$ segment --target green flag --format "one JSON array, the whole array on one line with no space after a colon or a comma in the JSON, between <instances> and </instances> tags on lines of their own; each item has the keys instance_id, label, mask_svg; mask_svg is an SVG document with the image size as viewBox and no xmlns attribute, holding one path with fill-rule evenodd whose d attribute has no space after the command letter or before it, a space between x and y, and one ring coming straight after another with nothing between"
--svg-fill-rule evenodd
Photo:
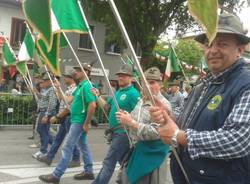
<instances>
[{"instance_id":1,"label":"green flag","mask_svg":"<svg viewBox=\"0 0 250 184\"><path fill-rule=\"evenodd\" d=\"M41 56L41 59L45 59L44 60L47 66L48 65L50 69L55 75L60 76L61 72L60 71L59 57L60 53L60 33L58 33L53 35L53 44L51 50L48 52L47 52L45 43L44 43L42 39L38 39L36 43L36 45L38 52Z\"/></svg>"},{"instance_id":2,"label":"green flag","mask_svg":"<svg viewBox=\"0 0 250 184\"><path fill-rule=\"evenodd\" d=\"M50 4L50 0L24 0L22 4L24 14L26 18L26 19L31 27L38 32L40 37L43 41L45 45L47 50L50 51L52 44L53 38L51 24L51 20L50 15L51 17L50 11L51 9Z\"/></svg>"},{"instance_id":3,"label":"green flag","mask_svg":"<svg viewBox=\"0 0 250 184\"><path fill-rule=\"evenodd\" d=\"M209 38L209 43L211 43L215 37L217 32L218 18L217 12L218 6L218 0L188 0L188 7L190 12L192 16L201 26L206 33L208 40Z\"/></svg>"},{"instance_id":4,"label":"green flag","mask_svg":"<svg viewBox=\"0 0 250 184\"><path fill-rule=\"evenodd\" d=\"M165 79L170 77L172 72L180 72L181 70L177 60L177 56L175 55L175 51L174 53L172 46L171 48L170 46L169 51L168 59L165 71L164 76Z\"/></svg>"},{"instance_id":5,"label":"green flag","mask_svg":"<svg viewBox=\"0 0 250 184\"><path fill-rule=\"evenodd\" d=\"M32 59L33 57L34 52L35 44L31 35L28 29L27 28L26 33L24 39L24 40L19 51L18 58L19 61L28 61Z\"/></svg>"},{"instance_id":6,"label":"green flag","mask_svg":"<svg viewBox=\"0 0 250 184\"><path fill-rule=\"evenodd\" d=\"M51 6L52 10L51 12L52 32L62 32L60 31L68 32L88 33L87 27L82 17L79 6L78 5L77 0L51 0Z\"/></svg>"},{"instance_id":7,"label":"green flag","mask_svg":"<svg viewBox=\"0 0 250 184\"><path fill-rule=\"evenodd\" d=\"M16 67L19 72L22 76L27 76L27 69L26 62L25 61L21 61L16 63Z\"/></svg>"},{"instance_id":8,"label":"green flag","mask_svg":"<svg viewBox=\"0 0 250 184\"><path fill-rule=\"evenodd\" d=\"M3 57L3 61L5 65L15 65L16 59L15 55L12 50L7 41L5 41L4 45L3 43L2 51Z\"/></svg>"}]
</instances>

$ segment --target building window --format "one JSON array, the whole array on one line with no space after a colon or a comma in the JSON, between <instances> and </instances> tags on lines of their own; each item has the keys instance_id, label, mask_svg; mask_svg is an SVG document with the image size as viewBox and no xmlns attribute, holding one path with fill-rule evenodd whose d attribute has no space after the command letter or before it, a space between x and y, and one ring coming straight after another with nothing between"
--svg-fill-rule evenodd
<instances>
[{"instance_id":1,"label":"building window","mask_svg":"<svg viewBox=\"0 0 250 184\"><path fill-rule=\"evenodd\" d=\"M105 46L105 52L107 53L111 53L120 54L121 53L121 49L119 44L112 42L110 42L106 41Z\"/></svg>"},{"instance_id":2,"label":"building window","mask_svg":"<svg viewBox=\"0 0 250 184\"><path fill-rule=\"evenodd\" d=\"M106 39L105 40L105 51L106 53L117 54L121 54L121 45L119 44L120 43L114 40L116 39L112 38L112 31L110 31L107 27L105 34ZM110 35L111 37L112 40L110 40Z\"/></svg>"},{"instance_id":3,"label":"building window","mask_svg":"<svg viewBox=\"0 0 250 184\"><path fill-rule=\"evenodd\" d=\"M13 18L12 17L11 33L10 43L13 48L19 48L24 38L25 34L26 26L23 19Z\"/></svg>"},{"instance_id":4,"label":"building window","mask_svg":"<svg viewBox=\"0 0 250 184\"><path fill-rule=\"evenodd\" d=\"M92 43L90 38L88 34L80 34L79 44L79 48L90 49L92 49ZM94 29L95 27L90 25L90 30L91 28L92 35L94 35Z\"/></svg>"}]
</instances>

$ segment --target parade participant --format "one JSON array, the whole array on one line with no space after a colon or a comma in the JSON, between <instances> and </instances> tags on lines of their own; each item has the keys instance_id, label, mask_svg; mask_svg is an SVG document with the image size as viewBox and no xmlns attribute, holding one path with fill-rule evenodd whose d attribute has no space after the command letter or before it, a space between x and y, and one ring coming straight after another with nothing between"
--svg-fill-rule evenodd
<instances>
[{"instance_id":1,"label":"parade participant","mask_svg":"<svg viewBox=\"0 0 250 184\"><path fill-rule=\"evenodd\" d=\"M47 152L47 148L49 143L52 143L52 137L49 132L50 127L50 123L49 120L56 112L57 100L55 92L52 86L51 87L51 82L49 78L48 74L45 74L42 79L43 79L42 83L40 84L42 89L40 93L37 95L39 99L38 106L39 107L38 111L39 111L37 120L38 122L37 127L37 131L40 137L40 142L41 146L39 151L32 155L35 158L45 155Z\"/></svg>"},{"instance_id":2,"label":"parade participant","mask_svg":"<svg viewBox=\"0 0 250 184\"><path fill-rule=\"evenodd\" d=\"M170 94L168 96L168 100L170 101L175 117L178 117L184 104L184 97L180 91L179 89L179 85L180 85L179 81L176 80L174 81L169 84L169 88Z\"/></svg>"},{"instance_id":3,"label":"parade participant","mask_svg":"<svg viewBox=\"0 0 250 184\"><path fill-rule=\"evenodd\" d=\"M94 179L93 168L93 163L86 137L89 130L89 126L91 119L94 114L96 106L96 98L92 94L90 90L92 88L86 78L84 73L79 66L74 67L75 71L74 75L75 79L79 82L76 89L73 93L71 98L70 111L70 119L71 125L69 131L62 149L62 157L54 170L52 174L44 175L39 176L39 179L45 182L50 183L59 183L61 177L64 173L67 168L72 156L73 150L77 142L80 149L83 154L84 168L84 172L83 179ZM91 71L91 66L87 64L83 64L83 68L89 76Z\"/></svg>"},{"instance_id":4,"label":"parade participant","mask_svg":"<svg viewBox=\"0 0 250 184\"><path fill-rule=\"evenodd\" d=\"M102 168L98 175L92 184L108 184L116 166L117 162L121 163L125 154L126 154L129 149L129 141L124 129L120 126L116 118L115 114L117 110L115 105L113 99L109 98L108 102L106 103L95 89L91 90L95 95L99 96L98 103L104 107L107 111L109 108L109 126L112 133L112 138L109 150L103 162ZM133 87L132 82L132 68L128 65L123 65L117 73L116 72L119 88L115 93L115 97L121 110L125 110L130 113L134 108L136 104L139 99L139 94L137 90Z\"/></svg>"},{"instance_id":5,"label":"parade participant","mask_svg":"<svg viewBox=\"0 0 250 184\"><path fill-rule=\"evenodd\" d=\"M135 145L132 153L128 161L128 165L123 174L122 181L123 184L127 183L136 184L167 184L167 155L169 151L169 147L161 141L159 135L157 131L157 124L151 121L149 113L149 108L151 105L151 103L147 96L143 93L143 97L138 102L134 109L130 114L126 112L117 112L116 115L117 118L120 123L129 127L129 134L131 138ZM167 111L171 112L171 105L169 101L161 94L162 78L160 71L157 67L152 67L144 73L149 85L150 89L152 93L164 106Z\"/></svg>"},{"instance_id":6,"label":"parade participant","mask_svg":"<svg viewBox=\"0 0 250 184\"><path fill-rule=\"evenodd\" d=\"M63 95L59 89L60 85L57 81L55 85L57 89L57 93L60 98L60 104L59 111L55 116L51 117L50 122L53 123L59 122L60 123L59 128L52 145L50 149L46 155L37 158L38 161L46 163L47 165L51 165L52 161L54 158L67 133L68 133L70 126L70 115L66 105L63 99ZM64 82L67 87L67 88L65 92L65 100L70 97L76 88L76 85L73 78L73 72L71 68L71 70L63 74L62 73ZM72 160L69 165L68 168L80 166L80 154L78 149L76 145L73 152Z\"/></svg>"},{"instance_id":7,"label":"parade participant","mask_svg":"<svg viewBox=\"0 0 250 184\"><path fill-rule=\"evenodd\" d=\"M249 142L250 138L250 72L245 61L241 56L244 53L246 44L250 43L250 39L247 35L239 18L232 14L224 13L219 16L218 29L217 35L209 46L205 33L197 36L194 39L204 45L205 52L205 56L210 73L203 79L201 83L194 87L188 98L184 108L176 123L159 107L153 107L150 109L151 115L154 120L163 124L158 130L163 141L167 144L171 143L179 148L179 154L180 158L191 184L247 184L250 180L250 146ZM175 184L187 184L174 156L171 161L171 171L173 180Z\"/></svg>"}]
</instances>

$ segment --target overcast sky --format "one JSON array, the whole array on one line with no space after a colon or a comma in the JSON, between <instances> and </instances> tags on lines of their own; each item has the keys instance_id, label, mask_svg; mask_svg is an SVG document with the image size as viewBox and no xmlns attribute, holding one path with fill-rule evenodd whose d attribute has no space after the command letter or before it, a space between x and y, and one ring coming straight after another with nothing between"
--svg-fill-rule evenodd
<instances>
[{"instance_id":1,"label":"overcast sky","mask_svg":"<svg viewBox=\"0 0 250 184\"><path fill-rule=\"evenodd\" d=\"M248 34L246 35L250 36L250 20L249 22L250 16L250 7L243 9L241 13L239 15L243 23L244 27L248 29Z\"/></svg>"},{"instance_id":2,"label":"overcast sky","mask_svg":"<svg viewBox=\"0 0 250 184\"><path fill-rule=\"evenodd\" d=\"M246 35L250 36L250 20L249 22L250 16L250 7L246 8L245 8L238 14L241 20L242 21L245 28L248 29L248 34ZM171 41L173 38L174 40L175 34L175 32L171 31L170 30L168 37L166 34L162 34L162 40L167 41L168 41L169 37ZM187 35L193 35L196 33L188 32L190 33L186 34Z\"/></svg>"}]
</instances>

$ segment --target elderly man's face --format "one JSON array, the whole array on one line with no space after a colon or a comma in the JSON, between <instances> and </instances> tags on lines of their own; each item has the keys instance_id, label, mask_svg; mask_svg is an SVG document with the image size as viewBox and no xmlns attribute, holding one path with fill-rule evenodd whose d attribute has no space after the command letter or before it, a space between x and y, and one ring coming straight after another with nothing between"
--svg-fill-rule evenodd
<instances>
[{"instance_id":1,"label":"elderly man's face","mask_svg":"<svg viewBox=\"0 0 250 184\"><path fill-rule=\"evenodd\" d=\"M159 91L160 93L161 87L160 82L153 80L147 80L151 91L154 95L158 95Z\"/></svg>"},{"instance_id":2,"label":"elderly man's face","mask_svg":"<svg viewBox=\"0 0 250 184\"><path fill-rule=\"evenodd\" d=\"M172 94L176 93L179 89L179 87L175 85L170 87L170 91Z\"/></svg>"},{"instance_id":3,"label":"elderly man's face","mask_svg":"<svg viewBox=\"0 0 250 184\"><path fill-rule=\"evenodd\" d=\"M41 82L41 87L44 88L48 88L51 84L50 80L43 80L42 84Z\"/></svg>"},{"instance_id":4,"label":"elderly man's face","mask_svg":"<svg viewBox=\"0 0 250 184\"><path fill-rule=\"evenodd\" d=\"M245 45L239 44L237 40L236 39L235 35L231 34L218 34L210 46L205 47L205 56L208 66L209 70L213 73L216 74L223 71L229 67L236 62L236 61L244 51L245 47Z\"/></svg>"}]
</instances>

